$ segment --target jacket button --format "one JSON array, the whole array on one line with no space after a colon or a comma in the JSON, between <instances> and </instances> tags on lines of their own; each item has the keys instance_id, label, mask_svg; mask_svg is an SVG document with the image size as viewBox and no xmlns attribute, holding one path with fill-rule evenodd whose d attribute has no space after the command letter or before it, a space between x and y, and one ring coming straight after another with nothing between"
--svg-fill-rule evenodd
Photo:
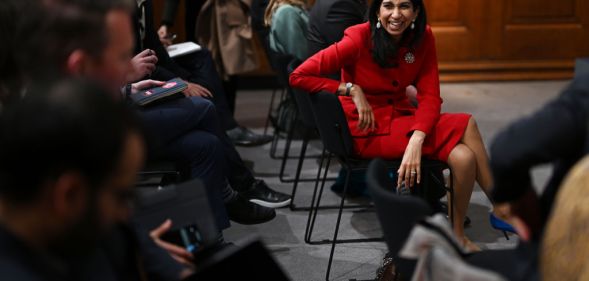
<instances>
[{"instance_id":1,"label":"jacket button","mask_svg":"<svg viewBox=\"0 0 589 281\"><path fill-rule=\"evenodd\" d=\"M397 80L393 80L392 83L392 84L394 87L398 87L399 86L399 82Z\"/></svg>"}]
</instances>

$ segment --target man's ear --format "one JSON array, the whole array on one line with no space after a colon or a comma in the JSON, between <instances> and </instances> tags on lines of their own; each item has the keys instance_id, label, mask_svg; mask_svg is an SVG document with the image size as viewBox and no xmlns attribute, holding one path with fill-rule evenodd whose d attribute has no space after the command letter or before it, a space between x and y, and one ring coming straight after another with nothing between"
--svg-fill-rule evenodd
<instances>
[{"instance_id":1,"label":"man's ear","mask_svg":"<svg viewBox=\"0 0 589 281\"><path fill-rule=\"evenodd\" d=\"M88 204L88 187L87 182L82 175L76 172L65 172L55 181L51 196L53 209L57 216L69 220L77 220L80 216L84 214Z\"/></svg>"},{"instance_id":2,"label":"man's ear","mask_svg":"<svg viewBox=\"0 0 589 281\"><path fill-rule=\"evenodd\" d=\"M68 56L65 64L66 72L71 75L83 75L87 71L90 66L90 57L82 50L76 49Z\"/></svg>"}]
</instances>

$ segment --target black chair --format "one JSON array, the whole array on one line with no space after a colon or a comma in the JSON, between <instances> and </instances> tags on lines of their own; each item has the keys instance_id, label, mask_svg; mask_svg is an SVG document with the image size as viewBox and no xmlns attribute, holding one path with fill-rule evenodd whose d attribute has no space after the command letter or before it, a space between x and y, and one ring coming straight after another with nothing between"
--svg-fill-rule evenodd
<instances>
[{"instance_id":1,"label":"black chair","mask_svg":"<svg viewBox=\"0 0 589 281\"><path fill-rule=\"evenodd\" d=\"M412 274L415 261L406 260L398 257L398 253L402 248L416 223L428 216L432 215L433 211L428 204L421 198L414 196L399 196L392 188L396 184L390 176L385 162L380 159L373 159L369 165L367 173L367 185L370 193L373 199L377 214L389 252L395 263L396 275L409 276Z\"/></svg>"},{"instance_id":2,"label":"black chair","mask_svg":"<svg viewBox=\"0 0 589 281\"><path fill-rule=\"evenodd\" d=\"M288 96L289 80L287 68L289 64L294 58L290 55L280 54L271 50L267 50L269 60L271 67L276 74L277 80L281 90L279 101L279 108L281 103L287 102ZM276 88L273 92L270 103L270 107L268 111L268 116L267 120L271 122L274 128L273 139L270 151L270 155L272 159L281 159L282 157L277 155L277 148L281 133L284 134L288 133L290 128L283 128L282 124L290 122L291 125L293 120L282 120L282 117L277 115L273 117L272 113L275 102L275 96L277 91Z\"/></svg>"},{"instance_id":3,"label":"black chair","mask_svg":"<svg viewBox=\"0 0 589 281\"><path fill-rule=\"evenodd\" d=\"M328 242L332 244L326 276L326 280L329 280L329 276L336 244L345 243L372 242L382 241L382 237L354 239L337 239L347 190L349 186L350 179L350 175L353 171L366 170L371 159L361 159L355 156L353 148L353 141L341 103L336 95L332 93L322 92L311 95L311 102L317 125L324 147L328 152L327 166L334 155L346 171L346 176L333 238L332 240L324 240L320 243ZM419 190L425 190L428 185L427 179L436 171L449 168L446 163L439 161L423 159L421 169L423 177ZM326 170L322 180L322 185L315 203L315 197L314 195L311 202L315 204L308 215L311 220L309 235L309 239L312 233L312 229L316 218L325 180ZM398 170L401 160L385 162L387 167L391 169ZM453 189L451 183L447 190L453 200Z\"/></svg>"},{"instance_id":4,"label":"black chair","mask_svg":"<svg viewBox=\"0 0 589 281\"><path fill-rule=\"evenodd\" d=\"M295 182L296 185L299 181L314 181L316 178L309 178L301 179L300 177L290 178L285 178L285 169L287 160L293 158L289 155L292 142L295 137L295 133L298 132L303 142L303 147L301 148L301 152L298 158L300 165L305 158L317 158L322 155L305 156L306 150L309 141L317 136L317 132L314 118L309 103L305 104L300 99L296 97L294 89L289 84L286 88L288 98L294 103L295 111L288 123L292 125L286 127L287 131L286 141L279 175L279 180L284 183ZM286 68L287 78L301 62L294 57L288 64ZM292 199L291 201L291 210L299 210L292 207Z\"/></svg>"},{"instance_id":5,"label":"black chair","mask_svg":"<svg viewBox=\"0 0 589 281\"><path fill-rule=\"evenodd\" d=\"M367 173L367 184L372 197L388 248L391 253L396 255L404 244L412 229L416 222L428 216L432 215L432 210L428 204L421 198L413 196L401 196L395 193L392 187L397 184L389 177L386 163L380 159L374 159L369 165Z\"/></svg>"},{"instance_id":6,"label":"black chair","mask_svg":"<svg viewBox=\"0 0 589 281\"><path fill-rule=\"evenodd\" d=\"M278 87L274 86L271 97L264 129L264 135L266 135L271 121L273 121L271 114L274 108L274 103L276 94L279 90L281 93L280 101L284 98L286 85L288 87L288 80L284 80L284 75L280 75L280 69L281 65L287 64L289 60L284 63L280 63L284 60L279 57L279 55L271 51L269 41L269 35L270 29L263 24L263 17L265 8L268 4L268 0L254 0L251 7L252 25L253 29L260 40L261 45L272 70L277 73L277 79Z\"/></svg>"},{"instance_id":7,"label":"black chair","mask_svg":"<svg viewBox=\"0 0 589 281\"><path fill-rule=\"evenodd\" d=\"M292 123L295 124L289 129L279 175L280 182L293 182L293 187L291 196L292 200L289 206L290 210L295 211L308 211L312 206L297 207L294 200L299 182L316 182L317 178L300 178L303 163L306 158L320 158L320 167L325 159L325 149L318 155L313 155L307 156L306 154L309 142L318 136L318 133L314 116L311 105L309 94L301 90L289 87L287 89L297 108L297 112ZM302 138L302 143L294 178L285 178L285 169L287 160L290 159L289 153L296 129ZM286 70L290 73L301 63L298 59L293 59ZM331 209L338 206L322 206L321 209ZM327 180L333 180L333 178Z\"/></svg>"}]
</instances>

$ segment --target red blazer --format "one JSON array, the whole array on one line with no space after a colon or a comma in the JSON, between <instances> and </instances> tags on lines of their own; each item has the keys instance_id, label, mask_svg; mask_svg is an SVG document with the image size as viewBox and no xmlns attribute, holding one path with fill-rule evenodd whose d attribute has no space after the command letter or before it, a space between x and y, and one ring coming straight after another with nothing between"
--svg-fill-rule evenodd
<instances>
[{"instance_id":1,"label":"red blazer","mask_svg":"<svg viewBox=\"0 0 589 281\"><path fill-rule=\"evenodd\" d=\"M440 97L438 69L434 38L430 26L426 28L423 40L415 50L410 50L406 47L400 48L398 58L398 67L390 68L382 68L373 61L370 51L372 45L370 28L368 22L347 28L342 40L321 51L308 59L293 72L290 77L290 83L292 87L300 88L311 93L315 93L324 90L335 94L341 82L351 82L361 87L374 112L376 123L376 131L369 132L359 130L357 125L359 116L351 97L339 97L346 115L352 136L357 137L363 137L373 135L390 135L390 121L399 116L415 115L414 121L403 129L408 137L413 130L423 131L428 135L439 119L442 101ZM405 90L408 85L414 85L417 89L418 108L413 107L406 96ZM333 80L322 76L337 71L341 69L341 81ZM409 51L415 56L412 64L404 59Z\"/></svg>"}]
</instances>

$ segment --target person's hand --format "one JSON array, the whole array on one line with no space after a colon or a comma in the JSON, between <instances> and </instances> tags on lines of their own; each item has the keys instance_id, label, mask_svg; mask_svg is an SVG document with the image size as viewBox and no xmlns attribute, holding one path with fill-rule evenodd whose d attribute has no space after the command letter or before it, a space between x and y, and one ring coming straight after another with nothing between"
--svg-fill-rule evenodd
<instances>
[{"instance_id":1,"label":"person's hand","mask_svg":"<svg viewBox=\"0 0 589 281\"><path fill-rule=\"evenodd\" d=\"M150 74L155 70L158 59L154 51L149 49L146 49L132 58L131 62L133 67L133 71L127 76L127 81L132 82L141 79Z\"/></svg>"},{"instance_id":2,"label":"person's hand","mask_svg":"<svg viewBox=\"0 0 589 281\"><path fill-rule=\"evenodd\" d=\"M417 96L417 90L415 86L411 85L409 85L406 89L406 95L410 103L415 107L417 107L418 103Z\"/></svg>"},{"instance_id":3,"label":"person's hand","mask_svg":"<svg viewBox=\"0 0 589 281\"><path fill-rule=\"evenodd\" d=\"M166 25L161 25L157 32L160 40L164 47L167 47L172 44L172 40L170 38L170 34Z\"/></svg>"},{"instance_id":4,"label":"person's hand","mask_svg":"<svg viewBox=\"0 0 589 281\"><path fill-rule=\"evenodd\" d=\"M353 101L356 106L359 116L358 124L358 128L365 131L368 130L375 130L376 126L376 123L373 111L364 94L362 90L358 85L354 85L350 92Z\"/></svg>"},{"instance_id":5,"label":"person's hand","mask_svg":"<svg viewBox=\"0 0 589 281\"><path fill-rule=\"evenodd\" d=\"M175 260L181 264L193 269L194 263L193 264L194 256L189 252L185 249L181 247L176 245L162 240L161 236L170 230L173 222L169 219L155 229L151 230L149 234L151 238L155 243L157 245L167 251L171 256Z\"/></svg>"},{"instance_id":6,"label":"person's hand","mask_svg":"<svg viewBox=\"0 0 589 281\"><path fill-rule=\"evenodd\" d=\"M398 172L397 187L400 187L404 180L407 187L413 187L415 183L419 184L421 181L421 164L422 148L423 142L425 138L425 133L417 130L415 130L412 135L405 150L401 164Z\"/></svg>"},{"instance_id":7,"label":"person's hand","mask_svg":"<svg viewBox=\"0 0 589 281\"><path fill-rule=\"evenodd\" d=\"M202 86L201 85L185 81L184 82L188 85L187 89L183 91L186 97L198 96L200 97L211 98L214 96L213 95L209 90Z\"/></svg>"},{"instance_id":8,"label":"person's hand","mask_svg":"<svg viewBox=\"0 0 589 281\"><path fill-rule=\"evenodd\" d=\"M143 80L132 84L131 87L131 93L134 94L142 90L148 89L156 87L162 86L167 82L148 79L149 80Z\"/></svg>"}]
</instances>

